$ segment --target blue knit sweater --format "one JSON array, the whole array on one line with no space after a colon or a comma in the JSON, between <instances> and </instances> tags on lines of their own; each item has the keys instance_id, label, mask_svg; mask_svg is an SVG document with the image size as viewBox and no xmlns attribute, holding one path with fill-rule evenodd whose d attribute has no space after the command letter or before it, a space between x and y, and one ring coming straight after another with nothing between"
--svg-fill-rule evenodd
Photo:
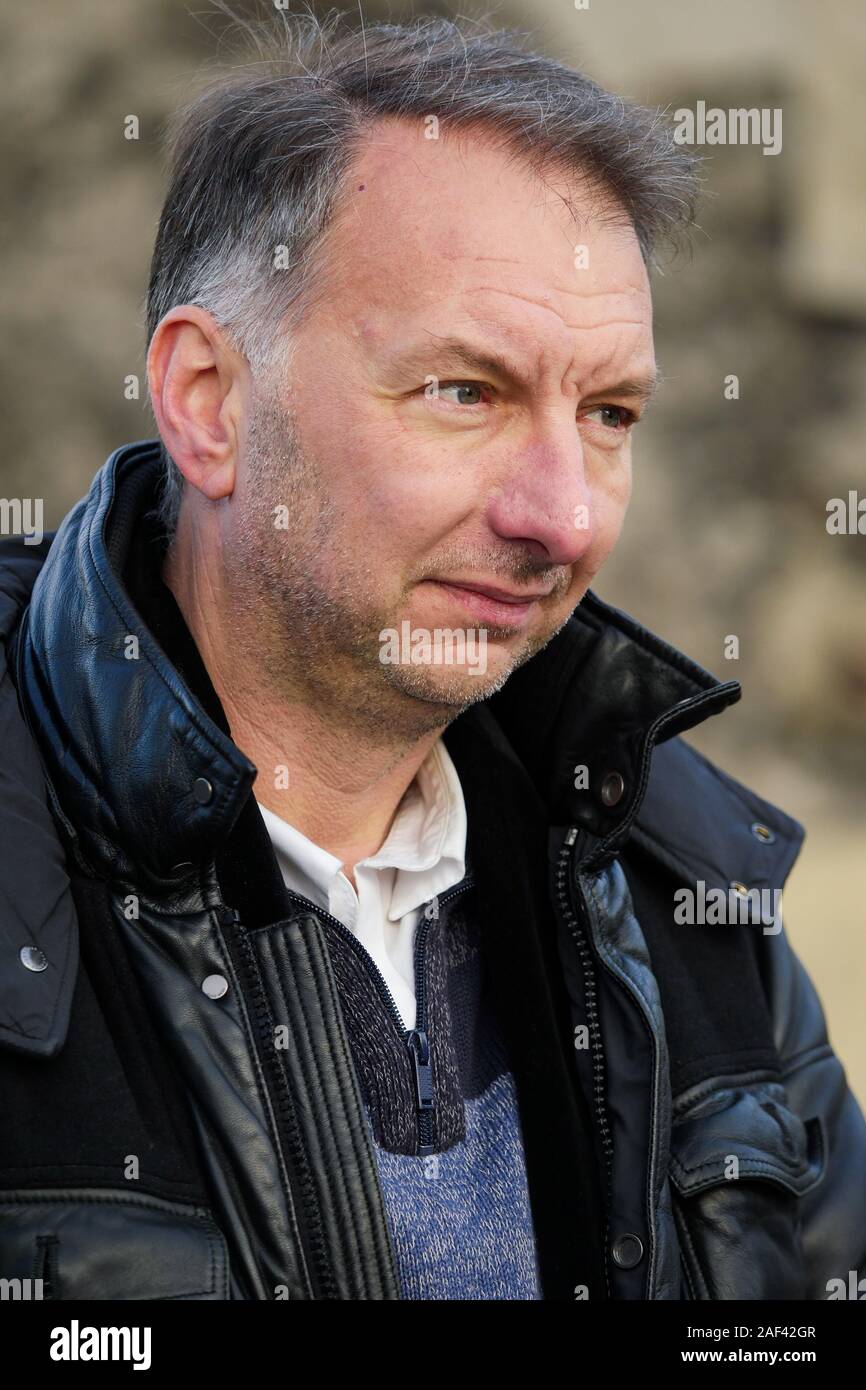
<instances>
[{"instance_id":1,"label":"blue knit sweater","mask_svg":"<svg viewBox=\"0 0 866 1390\"><path fill-rule=\"evenodd\" d=\"M327 941L374 1148L404 1298L430 1300L529 1300L542 1298L515 1090L502 1034L491 999L474 912L475 889L470 866L464 879L426 907L415 930L416 1029L407 1033L383 977L362 944L339 922L324 918ZM419 1090L426 1103L419 1108Z\"/></svg>"}]
</instances>

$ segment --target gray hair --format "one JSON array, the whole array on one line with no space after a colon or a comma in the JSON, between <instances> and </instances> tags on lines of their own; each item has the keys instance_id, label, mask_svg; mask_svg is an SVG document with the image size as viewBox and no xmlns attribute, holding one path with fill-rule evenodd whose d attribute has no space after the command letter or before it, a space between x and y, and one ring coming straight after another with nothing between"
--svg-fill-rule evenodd
<instances>
[{"instance_id":1,"label":"gray hair","mask_svg":"<svg viewBox=\"0 0 866 1390\"><path fill-rule=\"evenodd\" d=\"M252 46L253 61L233 64L173 116L168 133L169 184L157 234L146 301L147 343L164 315L175 305L189 303L208 309L257 374L289 358L291 338L322 289L328 236L354 154L378 117L437 118L444 130L485 130L536 171L550 164L578 174L592 187L613 196L634 227L647 266L653 266L658 245L677 246L694 219L698 185L696 155L676 143L662 112L628 103L561 62L526 49L527 32L492 27L487 20L423 17L399 24L344 25L343 16L333 11L325 19L275 10L267 20L236 20ZM159 516L170 536L175 529L184 480L164 447L165 473ZM283 248L284 267L274 267L277 248ZM218 9L236 19L227 5L218 1Z\"/></svg>"}]
</instances>

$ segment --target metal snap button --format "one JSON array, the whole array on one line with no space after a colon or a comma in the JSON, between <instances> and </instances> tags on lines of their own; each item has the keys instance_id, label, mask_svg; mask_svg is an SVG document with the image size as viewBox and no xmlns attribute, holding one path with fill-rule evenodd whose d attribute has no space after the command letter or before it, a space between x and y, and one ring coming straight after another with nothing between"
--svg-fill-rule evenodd
<instances>
[{"instance_id":1,"label":"metal snap button","mask_svg":"<svg viewBox=\"0 0 866 1390\"><path fill-rule=\"evenodd\" d=\"M741 897L748 897L750 891L746 885L737 881L731 881L729 887L735 894Z\"/></svg>"},{"instance_id":2,"label":"metal snap button","mask_svg":"<svg viewBox=\"0 0 866 1390\"><path fill-rule=\"evenodd\" d=\"M773 831L765 825L755 822L750 827L752 834L761 841L768 844L775 842L776 837Z\"/></svg>"},{"instance_id":3,"label":"metal snap button","mask_svg":"<svg viewBox=\"0 0 866 1390\"><path fill-rule=\"evenodd\" d=\"M216 1000L224 997L227 992L229 987L228 982L225 977L219 974L214 974L206 977L203 981L201 986L204 993L211 999Z\"/></svg>"},{"instance_id":4,"label":"metal snap button","mask_svg":"<svg viewBox=\"0 0 866 1390\"><path fill-rule=\"evenodd\" d=\"M24 966L29 970L37 973L45 970L48 965L48 960L41 950L32 946L23 946L19 953L19 958Z\"/></svg>"},{"instance_id":5,"label":"metal snap button","mask_svg":"<svg viewBox=\"0 0 866 1390\"><path fill-rule=\"evenodd\" d=\"M198 777L193 784L193 794L195 799L198 804L205 805L211 800L213 793L213 788L211 783L204 777Z\"/></svg>"},{"instance_id":6,"label":"metal snap button","mask_svg":"<svg viewBox=\"0 0 866 1390\"><path fill-rule=\"evenodd\" d=\"M612 1257L617 1266L624 1269L634 1268L642 1259L644 1251L643 1243L638 1236L632 1233L627 1233L617 1238L612 1244Z\"/></svg>"},{"instance_id":7,"label":"metal snap button","mask_svg":"<svg viewBox=\"0 0 866 1390\"><path fill-rule=\"evenodd\" d=\"M625 783L621 773L612 771L605 774L601 787L601 799L603 804L608 807L614 807L621 799L625 789Z\"/></svg>"}]
</instances>

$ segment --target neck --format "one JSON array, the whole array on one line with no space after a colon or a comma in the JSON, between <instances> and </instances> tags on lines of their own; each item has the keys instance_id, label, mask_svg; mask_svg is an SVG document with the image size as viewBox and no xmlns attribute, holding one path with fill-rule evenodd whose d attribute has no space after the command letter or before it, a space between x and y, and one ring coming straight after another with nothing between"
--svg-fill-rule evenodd
<instances>
[{"instance_id":1,"label":"neck","mask_svg":"<svg viewBox=\"0 0 866 1390\"><path fill-rule=\"evenodd\" d=\"M336 689L332 700L323 701L321 688L306 693L300 678L279 689L257 655L269 645L252 631L248 617L232 614L212 577L202 585L196 578L199 569L173 545L167 555L162 577L175 598L222 705L235 743L259 770L253 789L258 802L293 826L313 842L339 858L350 880L355 863L378 851L387 835L402 797L446 724L421 730L414 738L394 720L395 736L383 737L381 720L367 728L359 714L365 708L356 691L343 709ZM292 663L286 655L287 674Z\"/></svg>"}]
</instances>

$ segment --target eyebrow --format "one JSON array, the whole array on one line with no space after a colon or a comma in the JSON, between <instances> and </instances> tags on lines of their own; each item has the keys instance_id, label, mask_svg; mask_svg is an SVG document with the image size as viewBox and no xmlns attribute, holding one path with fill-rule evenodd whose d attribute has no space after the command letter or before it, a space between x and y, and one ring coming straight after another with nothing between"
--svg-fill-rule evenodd
<instances>
[{"instance_id":1,"label":"eyebrow","mask_svg":"<svg viewBox=\"0 0 866 1390\"><path fill-rule=\"evenodd\" d=\"M436 337L429 348L421 346L411 349L397 358L400 364L422 366L433 355L459 363L467 369L512 380L524 387L530 386L530 379L524 369L505 355L475 348L472 344L458 337ZM664 379L658 366L648 375L628 378L590 393L590 397L613 396L626 396L638 399L643 404L648 404Z\"/></svg>"}]
</instances>

